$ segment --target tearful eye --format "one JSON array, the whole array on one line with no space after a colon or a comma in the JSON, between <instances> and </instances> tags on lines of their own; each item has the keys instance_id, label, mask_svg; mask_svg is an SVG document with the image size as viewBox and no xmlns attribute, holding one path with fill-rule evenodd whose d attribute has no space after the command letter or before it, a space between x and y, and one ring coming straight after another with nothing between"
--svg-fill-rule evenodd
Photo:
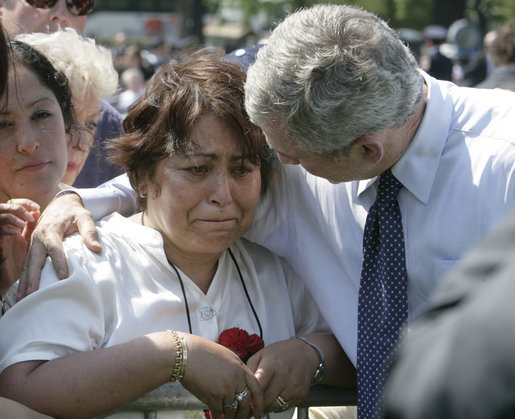
<instances>
[{"instance_id":1,"label":"tearful eye","mask_svg":"<svg viewBox=\"0 0 515 419\"><path fill-rule=\"evenodd\" d=\"M195 166L187 169L190 172L194 174L203 174L207 173L207 168L204 166Z\"/></svg>"},{"instance_id":2,"label":"tearful eye","mask_svg":"<svg viewBox=\"0 0 515 419\"><path fill-rule=\"evenodd\" d=\"M253 171L252 170L252 169L245 167L241 166L237 166L239 167L235 168L233 172L238 175L243 176L241 175L245 175Z\"/></svg>"},{"instance_id":3,"label":"tearful eye","mask_svg":"<svg viewBox=\"0 0 515 419\"><path fill-rule=\"evenodd\" d=\"M42 120L46 119L51 116L52 116L52 113L48 111L44 110L40 110L42 111L35 112L32 117L33 120Z\"/></svg>"},{"instance_id":4,"label":"tearful eye","mask_svg":"<svg viewBox=\"0 0 515 419\"><path fill-rule=\"evenodd\" d=\"M4 129L10 127L8 126L12 126L11 122L7 121L0 121L0 129Z\"/></svg>"}]
</instances>

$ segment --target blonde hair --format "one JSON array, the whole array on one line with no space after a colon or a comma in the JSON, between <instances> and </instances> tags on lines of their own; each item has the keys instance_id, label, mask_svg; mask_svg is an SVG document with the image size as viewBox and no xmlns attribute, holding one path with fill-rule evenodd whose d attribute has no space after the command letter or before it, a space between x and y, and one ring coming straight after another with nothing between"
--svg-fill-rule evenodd
<instances>
[{"instance_id":1,"label":"blonde hair","mask_svg":"<svg viewBox=\"0 0 515 419\"><path fill-rule=\"evenodd\" d=\"M16 39L25 42L43 54L68 77L73 100L76 103L93 98L99 100L106 98L114 94L118 87L118 74L114 67L110 50L96 44L94 39L83 37L72 28L66 28L50 34L43 33L19 34Z\"/></svg>"}]
</instances>

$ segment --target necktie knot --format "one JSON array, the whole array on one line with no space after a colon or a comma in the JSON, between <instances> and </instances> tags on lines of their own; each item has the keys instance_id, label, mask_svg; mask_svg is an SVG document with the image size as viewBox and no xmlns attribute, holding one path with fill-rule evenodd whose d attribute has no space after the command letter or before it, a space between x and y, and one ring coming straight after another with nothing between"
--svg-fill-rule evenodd
<instances>
[{"instance_id":1,"label":"necktie knot","mask_svg":"<svg viewBox=\"0 0 515 419\"><path fill-rule=\"evenodd\" d=\"M402 185L392 173L390 169L389 169L380 175L379 180L376 200L380 203L389 203L396 198L399 191Z\"/></svg>"}]
</instances>

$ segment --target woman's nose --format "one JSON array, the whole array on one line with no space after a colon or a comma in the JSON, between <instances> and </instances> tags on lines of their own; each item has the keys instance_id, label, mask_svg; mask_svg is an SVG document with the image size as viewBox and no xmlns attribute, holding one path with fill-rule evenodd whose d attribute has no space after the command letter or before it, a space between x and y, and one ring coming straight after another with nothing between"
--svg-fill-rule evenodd
<instances>
[{"instance_id":1,"label":"woman's nose","mask_svg":"<svg viewBox=\"0 0 515 419\"><path fill-rule=\"evenodd\" d=\"M84 152L89 152L92 147L94 143L94 138L95 140L94 134L85 130L78 130L71 133L73 134L69 134L68 140L69 148L77 150Z\"/></svg>"},{"instance_id":2,"label":"woman's nose","mask_svg":"<svg viewBox=\"0 0 515 419\"><path fill-rule=\"evenodd\" d=\"M231 188L229 175L225 173L222 173L215 175L216 177L213 181L213 189L209 199L210 203L215 203L222 206L229 204L232 200Z\"/></svg>"},{"instance_id":3,"label":"woman's nose","mask_svg":"<svg viewBox=\"0 0 515 419\"><path fill-rule=\"evenodd\" d=\"M39 148L40 144L38 137L38 130L33 129L28 125L23 125L18 129L17 136L17 151L20 153L32 153Z\"/></svg>"},{"instance_id":4,"label":"woman's nose","mask_svg":"<svg viewBox=\"0 0 515 419\"><path fill-rule=\"evenodd\" d=\"M53 6L49 12L49 19L53 21L57 21L62 28L70 26L69 20L71 15L73 19L73 17L66 6L66 0L58 0L56 4Z\"/></svg>"}]
</instances>

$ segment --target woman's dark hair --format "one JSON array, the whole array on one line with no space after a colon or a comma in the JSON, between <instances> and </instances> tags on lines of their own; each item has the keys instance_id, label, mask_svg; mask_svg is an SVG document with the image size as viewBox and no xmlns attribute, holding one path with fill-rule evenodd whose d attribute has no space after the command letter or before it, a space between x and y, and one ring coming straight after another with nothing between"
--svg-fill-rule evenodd
<instances>
[{"instance_id":1,"label":"woman's dark hair","mask_svg":"<svg viewBox=\"0 0 515 419\"><path fill-rule=\"evenodd\" d=\"M6 89L8 77L8 73L9 63L11 58L10 55L10 51L9 44L2 27L0 26L0 97L2 97Z\"/></svg>"},{"instance_id":2,"label":"woman's dark hair","mask_svg":"<svg viewBox=\"0 0 515 419\"><path fill-rule=\"evenodd\" d=\"M65 125L67 132L77 125L74 110L72 103L72 97L67 78L60 70L56 69L50 61L42 54L26 43L14 40L10 42L12 62L12 68L16 69L16 65L24 67L36 76L43 85L53 92L58 102L62 112ZM11 92L7 92L2 98L3 106L7 103L7 95ZM15 92L10 93L15 95Z\"/></svg>"},{"instance_id":3,"label":"woman's dark hair","mask_svg":"<svg viewBox=\"0 0 515 419\"><path fill-rule=\"evenodd\" d=\"M6 90L7 83L9 62L10 58L10 54L9 45L6 37L2 27L0 25L0 98ZM4 262L3 251L0 247L0 265ZM0 283L2 282L2 278L0 273ZM0 193L3 189L0 184Z\"/></svg>"},{"instance_id":4,"label":"woman's dark hair","mask_svg":"<svg viewBox=\"0 0 515 419\"><path fill-rule=\"evenodd\" d=\"M110 147L112 152L111 161L124 167L128 175L132 186L138 194L138 203L141 208L146 208L146 197L142 196L141 189L143 181L153 181L158 163L162 160L192 146L190 135L199 117L207 113L211 113L235 127L241 134L241 145L243 153L252 163L260 166L262 178L262 192L265 188L270 165L271 151L266 142L262 130L250 122L244 106L244 83L246 75L237 65L223 61L217 56L211 54L201 56L175 65L167 64L161 67L147 84L146 92L129 108L127 117L124 121L124 136L111 142ZM160 188L156 187L157 194Z\"/></svg>"}]
</instances>

